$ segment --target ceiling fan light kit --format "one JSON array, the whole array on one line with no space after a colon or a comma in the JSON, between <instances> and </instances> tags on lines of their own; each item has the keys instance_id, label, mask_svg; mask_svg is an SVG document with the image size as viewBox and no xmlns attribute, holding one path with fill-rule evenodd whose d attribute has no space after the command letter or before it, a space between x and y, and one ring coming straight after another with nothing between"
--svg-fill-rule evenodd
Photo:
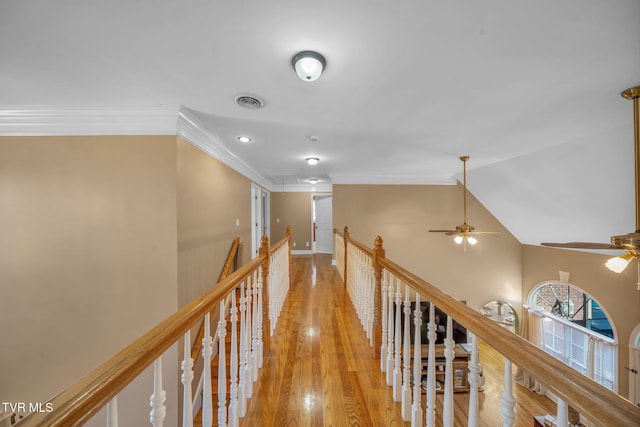
<instances>
[{"instance_id":1,"label":"ceiling fan light kit","mask_svg":"<svg viewBox=\"0 0 640 427\"><path fill-rule=\"evenodd\" d=\"M563 243L541 243L542 246L576 249L607 250L624 250L628 253L615 257L611 258L605 262L605 266L610 270L617 273L624 271L629 262L634 259L640 259L640 147L640 113L639 109L640 85L626 90L621 93L622 97L633 101L634 127L635 182L635 204L636 223L635 232L630 233L623 235L611 236L611 244L581 242ZM640 263L638 266L638 274L637 289L640 290Z\"/></svg>"},{"instance_id":2,"label":"ceiling fan light kit","mask_svg":"<svg viewBox=\"0 0 640 427\"><path fill-rule=\"evenodd\" d=\"M473 235L489 235L498 236L500 232L492 232L476 231L474 226L467 224L466 207L467 207L466 198L467 191L466 188L466 163L470 157L468 156L461 156L460 159L463 163L463 224L456 226L455 230L428 230L431 232L439 232L454 236L454 242L457 244L464 244L464 249L466 252L467 243L473 246L479 242Z\"/></svg>"}]
</instances>

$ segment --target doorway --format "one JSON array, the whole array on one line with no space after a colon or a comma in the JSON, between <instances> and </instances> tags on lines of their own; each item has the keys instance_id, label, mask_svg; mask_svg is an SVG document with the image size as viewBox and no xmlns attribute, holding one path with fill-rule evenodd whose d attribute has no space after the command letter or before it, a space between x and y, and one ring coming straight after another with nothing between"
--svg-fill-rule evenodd
<instances>
[{"instance_id":1,"label":"doorway","mask_svg":"<svg viewBox=\"0 0 640 427\"><path fill-rule=\"evenodd\" d=\"M262 235L270 236L269 209L270 197L270 193L252 182L251 189L251 202L252 212L251 217L252 225L251 229L252 237L252 258L257 257L261 242Z\"/></svg>"},{"instance_id":2,"label":"doorway","mask_svg":"<svg viewBox=\"0 0 640 427\"><path fill-rule=\"evenodd\" d=\"M629 373L629 399L640 407L640 325L637 325L631 333L629 345L630 352L629 363L630 366L626 368Z\"/></svg>"},{"instance_id":3,"label":"doorway","mask_svg":"<svg viewBox=\"0 0 640 427\"><path fill-rule=\"evenodd\" d=\"M333 237L332 214L332 195L324 195L314 195L313 198L312 220L314 248L314 252L333 254Z\"/></svg>"}]
</instances>

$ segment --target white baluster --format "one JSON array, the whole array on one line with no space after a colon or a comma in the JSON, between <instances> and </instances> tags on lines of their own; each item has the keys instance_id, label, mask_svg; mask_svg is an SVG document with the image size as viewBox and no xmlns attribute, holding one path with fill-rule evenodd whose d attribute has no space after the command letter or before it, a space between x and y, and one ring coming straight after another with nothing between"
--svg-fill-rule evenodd
<instances>
[{"instance_id":1,"label":"white baluster","mask_svg":"<svg viewBox=\"0 0 640 427\"><path fill-rule=\"evenodd\" d=\"M118 418L117 399L116 395L107 405L107 427L118 427Z\"/></svg>"},{"instance_id":2,"label":"white baluster","mask_svg":"<svg viewBox=\"0 0 640 427\"><path fill-rule=\"evenodd\" d=\"M245 351L245 355L246 395L247 399L252 397L253 384L252 377L252 369L251 364L252 358L251 354L252 350L252 314L253 310L252 305L252 282L248 280L245 292L246 290L246 301L247 305L246 316L246 326L245 331L246 335L245 340L246 346Z\"/></svg>"},{"instance_id":3,"label":"white baluster","mask_svg":"<svg viewBox=\"0 0 640 427\"><path fill-rule=\"evenodd\" d=\"M240 293L240 330L239 367L239 413L240 417L245 417L247 408L246 403L246 381L247 383L246 374L246 328L246 309L245 286L244 280L241 284Z\"/></svg>"},{"instance_id":4,"label":"white baluster","mask_svg":"<svg viewBox=\"0 0 640 427\"><path fill-rule=\"evenodd\" d=\"M478 362L478 343L476 334L471 334L471 341L472 347L470 360L468 364L469 370L468 378L470 387L469 396L468 421L468 427L475 427L478 423L479 404L478 399L478 393L480 385L480 378L481 368Z\"/></svg>"},{"instance_id":5,"label":"white baluster","mask_svg":"<svg viewBox=\"0 0 640 427\"><path fill-rule=\"evenodd\" d=\"M401 322L402 296L400 282L398 282L396 289L395 312L394 352L393 393L393 397L394 401L399 402L401 401L401 384L402 380L401 363Z\"/></svg>"},{"instance_id":6,"label":"white baluster","mask_svg":"<svg viewBox=\"0 0 640 427\"><path fill-rule=\"evenodd\" d=\"M237 331L238 309L236 303L236 289L233 289L231 296L231 307L230 311L231 329L231 342L230 365L230 392L229 415L229 424L236 427L239 423L238 402L238 359L237 336Z\"/></svg>"},{"instance_id":7,"label":"white baluster","mask_svg":"<svg viewBox=\"0 0 640 427\"><path fill-rule=\"evenodd\" d=\"M407 284L405 284L404 317L404 324L403 337L404 341L403 356L403 373L402 396L402 403L401 407L402 415L404 421L410 421L411 417L411 387L410 383L411 369L410 359L411 361L410 340L410 317L411 311L409 297L409 288Z\"/></svg>"},{"instance_id":8,"label":"white baluster","mask_svg":"<svg viewBox=\"0 0 640 427\"><path fill-rule=\"evenodd\" d=\"M568 417L568 404L564 401L559 398L557 404L556 427L567 427L569 422Z\"/></svg>"},{"instance_id":9,"label":"white baluster","mask_svg":"<svg viewBox=\"0 0 640 427\"><path fill-rule=\"evenodd\" d=\"M190 330L187 331L184 336L184 351L183 360L181 364L182 372L181 379L183 386L183 418L182 427L193 427L193 414L192 391L192 381L194 377L193 368L194 362L190 354L191 343Z\"/></svg>"},{"instance_id":10,"label":"white baluster","mask_svg":"<svg viewBox=\"0 0 640 427\"><path fill-rule=\"evenodd\" d=\"M154 363L154 393L151 395L150 402L151 409L150 414L150 421L153 427L160 427L163 425L163 421L166 415L166 408L164 404L166 397L166 393L162 388L162 368L161 357L158 357Z\"/></svg>"},{"instance_id":11,"label":"white baluster","mask_svg":"<svg viewBox=\"0 0 640 427\"><path fill-rule=\"evenodd\" d=\"M204 321L204 335L202 347L203 365L203 392L202 415L202 421L203 427L211 427L213 422L213 408L211 362L213 349L213 340L210 331L210 313L206 313Z\"/></svg>"},{"instance_id":12,"label":"white baluster","mask_svg":"<svg viewBox=\"0 0 640 427\"><path fill-rule=\"evenodd\" d=\"M256 375L258 370L263 364L263 326L263 313L262 292L263 282L262 275L260 275L257 284L257 348L257 352Z\"/></svg>"},{"instance_id":13,"label":"white baluster","mask_svg":"<svg viewBox=\"0 0 640 427\"><path fill-rule=\"evenodd\" d=\"M436 361L435 352L435 343L437 338L435 320L434 304L430 301L429 308L428 339L429 343L428 350L427 385L427 396L426 423L427 427L435 427L435 365Z\"/></svg>"},{"instance_id":14,"label":"white baluster","mask_svg":"<svg viewBox=\"0 0 640 427\"><path fill-rule=\"evenodd\" d=\"M455 343L452 337L452 319L450 315L447 315L445 346L444 354L445 356L445 378L443 410L443 427L453 427L453 360L455 356L455 351L454 349Z\"/></svg>"},{"instance_id":15,"label":"white baluster","mask_svg":"<svg viewBox=\"0 0 640 427\"><path fill-rule=\"evenodd\" d=\"M258 373L258 351L259 353L258 329L260 321L260 316L258 296L259 281L261 281L261 274L257 274L257 278L253 281L252 298L253 303L252 306L252 338L251 361L251 378L254 383L257 379Z\"/></svg>"},{"instance_id":16,"label":"white baluster","mask_svg":"<svg viewBox=\"0 0 640 427\"><path fill-rule=\"evenodd\" d=\"M420 294L416 292L416 297L414 315L414 325L415 329L414 338L414 355L413 378L413 399L411 415L411 423L412 427L422 427L423 413L421 403L422 364L421 332L422 326L422 315L420 303Z\"/></svg>"},{"instance_id":17,"label":"white baluster","mask_svg":"<svg viewBox=\"0 0 640 427\"><path fill-rule=\"evenodd\" d=\"M504 389L501 395L501 414L503 421L503 427L509 427L513 425L515 421L515 399L512 392L512 365L510 360L505 359L504 376Z\"/></svg>"},{"instance_id":18,"label":"white baluster","mask_svg":"<svg viewBox=\"0 0 640 427\"><path fill-rule=\"evenodd\" d=\"M385 307L388 320L387 326L388 326L387 360L386 369L386 381L388 386L392 386L393 382L393 349L394 331L393 302L393 278L390 276L388 286L388 307Z\"/></svg>"},{"instance_id":19,"label":"white baluster","mask_svg":"<svg viewBox=\"0 0 640 427\"><path fill-rule=\"evenodd\" d=\"M226 346L225 342L226 332L225 306L224 301L220 301L220 306L219 310L220 316L218 324L218 367L218 426L222 427L226 426Z\"/></svg>"},{"instance_id":20,"label":"white baluster","mask_svg":"<svg viewBox=\"0 0 640 427\"><path fill-rule=\"evenodd\" d=\"M381 295L382 299L381 306L381 318L382 336L381 340L380 361L380 366L381 372L386 372L387 344L387 316L386 312L387 304L387 272L385 271L382 278L381 283Z\"/></svg>"},{"instance_id":21,"label":"white baluster","mask_svg":"<svg viewBox=\"0 0 640 427\"><path fill-rule=\"evenodd\" d=\"M368 280L370 292L369 307L368 309L369 313L368 325L369 325L370 345L373 349L374 339L373 331L374 321L374 308L375 290L376 284L375 280L375 276L372 262L374 261L370 257L367 266L368 276Z\"/></svg>"}]
</instances>

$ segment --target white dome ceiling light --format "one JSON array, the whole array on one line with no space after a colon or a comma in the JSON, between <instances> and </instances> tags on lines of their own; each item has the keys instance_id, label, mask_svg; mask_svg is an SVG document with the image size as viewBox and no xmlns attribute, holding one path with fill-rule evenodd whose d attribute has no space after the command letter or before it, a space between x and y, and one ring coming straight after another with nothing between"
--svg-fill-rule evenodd
<instances>
[{"instance_id":1,"label":"white dome ceiling light","mask_svg":"<svg viewBox=\"0 0 640 427\"><path fill-rule=\"evenodd\" d=\"M292 64L296 72L300 79L310 82L318 79L326 66L326 61L324 57L318 53L313 51L302 51L295 55L292 60Z\"/></svg>"}]
</instances>

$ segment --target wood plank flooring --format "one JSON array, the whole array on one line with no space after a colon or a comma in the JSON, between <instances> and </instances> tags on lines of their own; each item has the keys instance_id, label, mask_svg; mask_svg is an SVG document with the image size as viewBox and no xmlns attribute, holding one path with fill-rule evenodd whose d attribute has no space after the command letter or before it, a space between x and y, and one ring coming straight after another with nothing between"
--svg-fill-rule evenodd
<instances>
[{"instance_id":1,"label":"wood plank flooring","mask_svg":"<svg viewBox=\"0 0 640 427\"><path fill-rule=\"evenodd\" d=\"M348 295L336 270L331 264L330 254L293 256L292 285L272 339L270 351L264 353L264 362L249 402L247 414L241 421L241 426L406 426L411 425L402 421L399 402L393 401L391 388L386 385L384 374L380 372L379 361L375 359ZM502 426L500 415L500 397L504 365L501 357L486 344L481 344L480 359L486 380L483 392L479 393L481 426ZM542 415L555 412L555 405L550 400L532 393L518 385L514 385L514 393L518 402L516 412L516 426L533 426L533 415ZM455 425L467 426L468 393L456 393L455 398ZM441 417L442 395L438 395L437 418Z\"/></svg>"}]
</instances>

